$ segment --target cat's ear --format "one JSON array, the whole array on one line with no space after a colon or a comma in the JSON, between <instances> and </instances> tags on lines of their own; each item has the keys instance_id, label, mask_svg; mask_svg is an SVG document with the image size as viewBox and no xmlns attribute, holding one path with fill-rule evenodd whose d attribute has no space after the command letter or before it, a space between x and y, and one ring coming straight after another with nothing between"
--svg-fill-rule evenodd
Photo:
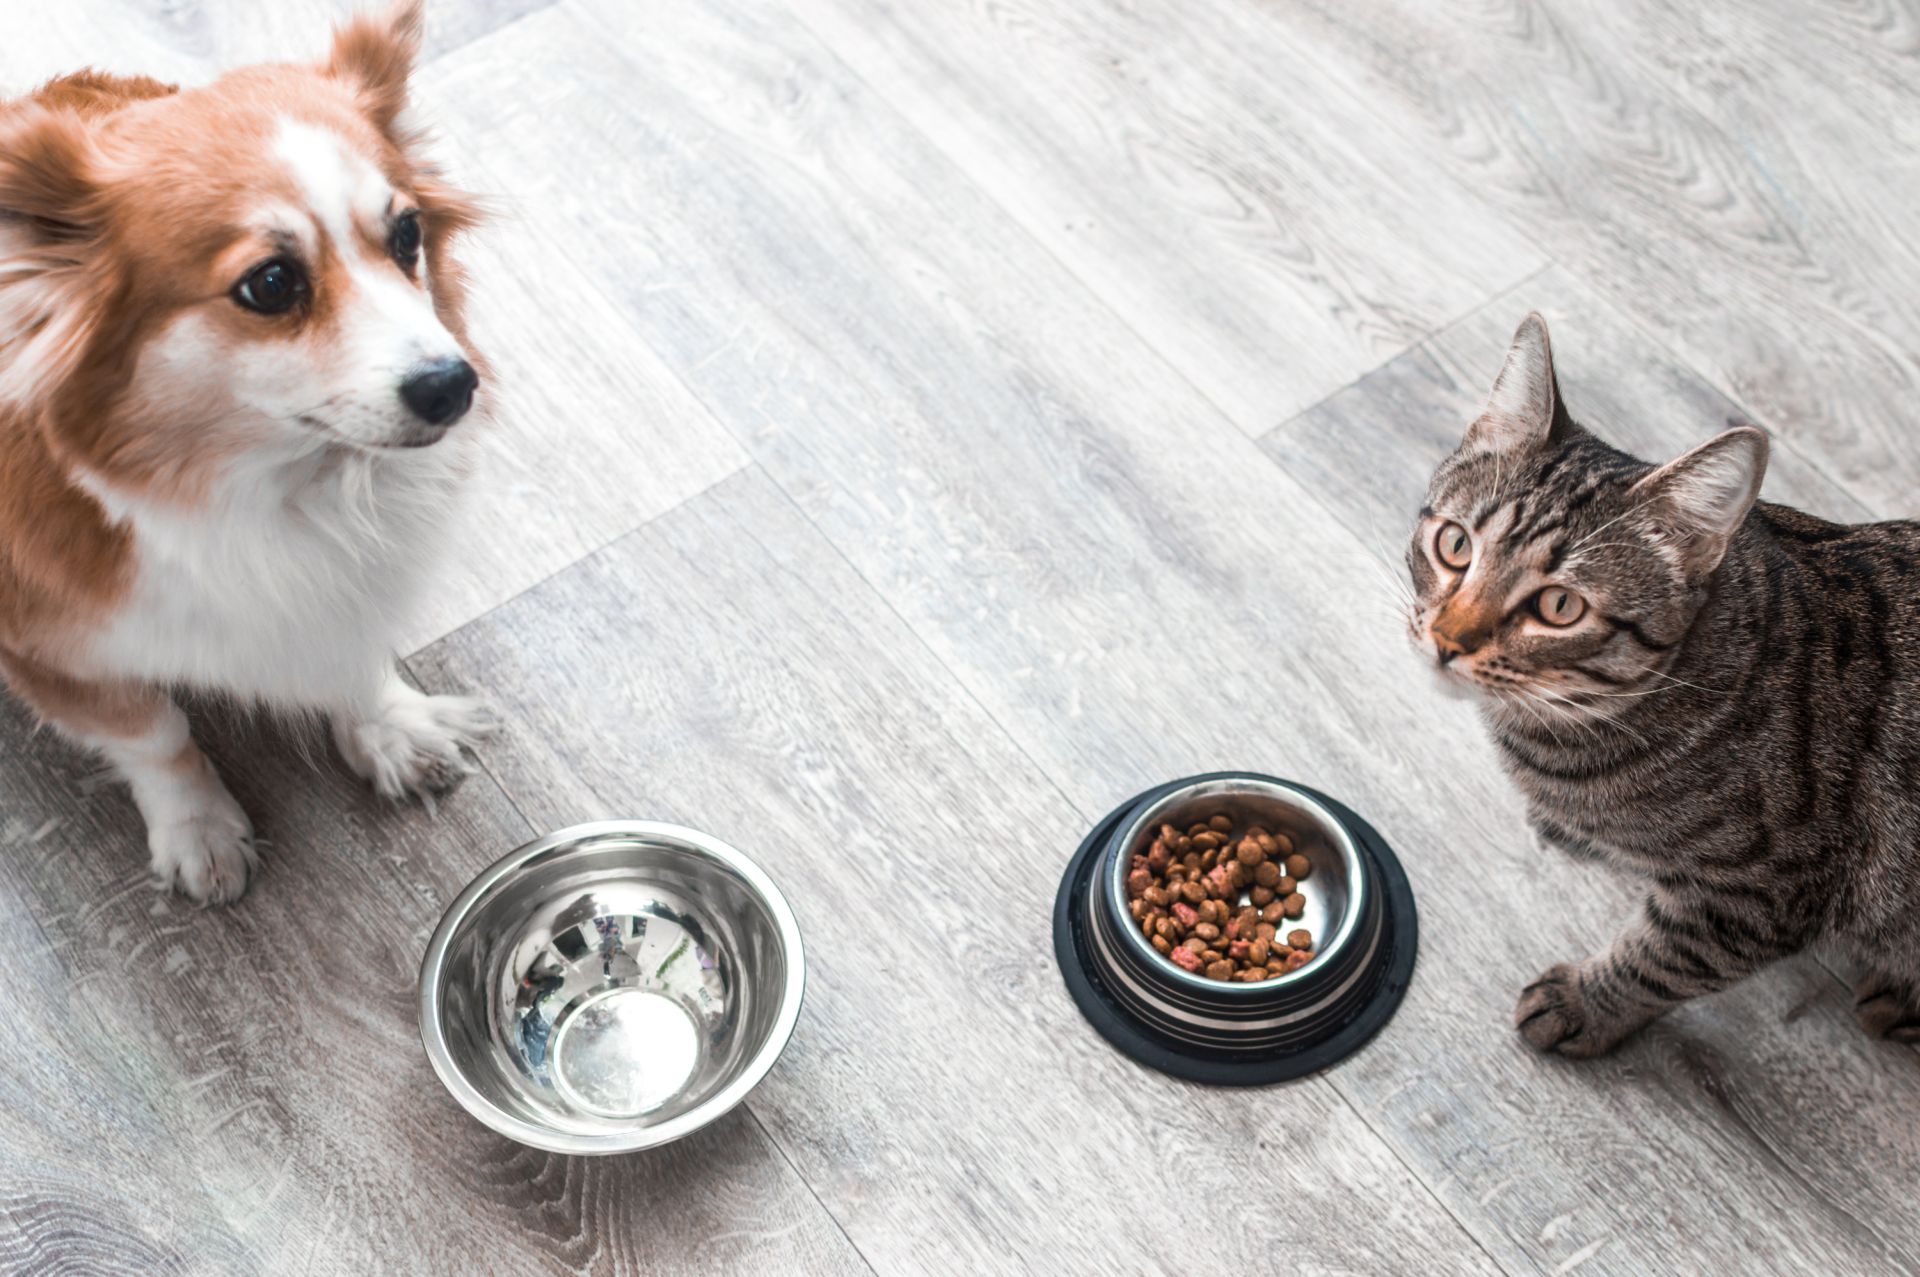
<instances>
[{"instance_id":1,"label":"cat's ear","mask_svg":"<svg viewBox=\"0 0 1920 1277\"><path fill-rule=\"evenodd\" d=\"M1726 431L1640 479L1630 491L1663 543L1675 548L1689 580L1701 580L1717 568L1734 535L1757 498L1767 466L1770 445L1766 434L1754 426L1740 426Z\"/></svg>"},{"instance_id":2,"label":"cat's ear","mask_svg":"<svg viewBox=\"0 0 1920 1277\"><path fill-rule=\"evenodd\" d=\"M1470 450L1512 451L1557 438L1573 425L1560 399L1547 324L1537 311L1525 318L1516 332L1485 409L1469 429L1462 446Z\"/></svg>"}]
</instances>

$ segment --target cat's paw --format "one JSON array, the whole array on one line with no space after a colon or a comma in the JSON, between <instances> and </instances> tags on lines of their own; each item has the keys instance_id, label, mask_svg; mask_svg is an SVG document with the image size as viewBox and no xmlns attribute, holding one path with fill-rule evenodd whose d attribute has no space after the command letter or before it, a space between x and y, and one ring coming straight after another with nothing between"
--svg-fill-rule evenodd
<instances>
[{"instance_id":1,"label":"cat's paw","mask_svg":"<svg viewBox=\"0 0 1920 1277\"><path fill-rule=\"evenodd\" d=\"M1589 1057L1603 1053L1614 1044L1614 1039L1602 1033L1590 1013L1580 987L1579 968L1569 964L1558 964L1523 989L1515 1011L1514 1024L1521 1034L1535 1049L1576 1057Z\"/></svg>"},{"instance_id":2,"label":"cat's paw","mask_svg":"<svg viewBox=\"0 0 1920 1277\"><path fill-rule=\"evenodd\" d=\"M1856 985L1855 1015L1863 1031L1871 1037L1910 1043L1920 1043L1920 999L1913 988L1871 972Z\"/></svg>"}]
</instances>

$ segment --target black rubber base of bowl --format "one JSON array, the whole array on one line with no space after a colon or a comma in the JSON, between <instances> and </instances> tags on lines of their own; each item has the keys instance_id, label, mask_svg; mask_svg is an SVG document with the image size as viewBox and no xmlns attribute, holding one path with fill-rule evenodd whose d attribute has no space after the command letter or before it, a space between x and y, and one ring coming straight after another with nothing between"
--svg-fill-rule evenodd
<instances>
[{"instance_id":1,"label":"black rubber base of bowl","mask_svg":"<svg viewBox=\"0 0 1920 1277\"><path fill-rule=\"evenodd\" d=\"M1340 802L1296 782L1289 782L1325 804L1346 826L1372 864L1374 879L1384 894L1386 950L1376 959L1387 966L1374 997L1311 1044L1275 1054L1250 1056L1203 1050L1172 1040L1137 1022L1114 1001L1089 957L1085 927L1088 878L1100 859L1100 851L1129 813L1171 789L1214 777L1191 777L1156 787L1123 803L1095 826L1070 860L1057 894L1054 915L1055 954L1071 996L1092 1026L1119 1051L1143 1065L1176 1077L1211 1085L1254 1086L1289 1081L1329 1067L1355 1052L1393 1016L1409 987L1417 953L1418 919L1410 885L1396 856L1373 827Z\"/></svg>"}]
</instances>

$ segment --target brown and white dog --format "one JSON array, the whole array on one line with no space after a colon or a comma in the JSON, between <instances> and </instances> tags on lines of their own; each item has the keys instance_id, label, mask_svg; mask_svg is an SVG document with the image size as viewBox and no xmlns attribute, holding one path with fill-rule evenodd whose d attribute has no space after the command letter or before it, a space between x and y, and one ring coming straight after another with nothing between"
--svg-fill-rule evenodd
<instances>
[{"instance_id":1,"label":"brown and white dog","mask_svg":"<svg viewBox=\"0 0 1920 1277\"><path fill-rule=\"evenodd\" d=\"M83 71L0 107L0 674L41 717L102 754L126 780L145 820L155 875L197 900L228 901L243 893L255 858L250 822L195 744L168 689L186 687L325 714L345 760L388 797L429 791L466 770L461 751L490 728L483 706L465 698L422 695L399 678L393 656L396 623L431 565L472 456L465 416L480 382L461 319L462 286L449 243L475 220L475 207L424 160L406 116L407 84L422 28L417 2L339 30L324 64L248 67L197 90Z\"/></svg>"}]
</instances>

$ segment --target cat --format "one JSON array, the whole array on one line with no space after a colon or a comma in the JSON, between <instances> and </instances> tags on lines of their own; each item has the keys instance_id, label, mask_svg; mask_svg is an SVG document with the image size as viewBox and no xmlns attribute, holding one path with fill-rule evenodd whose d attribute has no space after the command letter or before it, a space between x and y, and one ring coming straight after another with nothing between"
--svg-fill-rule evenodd
<instances>
[{"instance_id":1,"label":"cat","mask_svg":"<svg viewBox=\"0 0 1920 1277\"><path fill-rule=\"evenodd\" d=\"M1920 523L1836 524L1757 498L1770 452L1765 433L1738 425L1657 468L1616 450L1573 420L1559 394L1547 327L1536 313L1519 327L1485 409L1434 475L1406 557L1415 590L1409 636L1446 679L1471 688L1506 769L1526 798L1535 830L1547 844L1626 868L1647 882L1639 912L1603 954L1553 966L1521 991L1513 1022L1533 1047L1574 1057L1599 1055L1680 1002L1721 989L1819 941L1861 965L1855 1015L1869 1035L1920 1042Z\"/></svg>"}]
</instances>

